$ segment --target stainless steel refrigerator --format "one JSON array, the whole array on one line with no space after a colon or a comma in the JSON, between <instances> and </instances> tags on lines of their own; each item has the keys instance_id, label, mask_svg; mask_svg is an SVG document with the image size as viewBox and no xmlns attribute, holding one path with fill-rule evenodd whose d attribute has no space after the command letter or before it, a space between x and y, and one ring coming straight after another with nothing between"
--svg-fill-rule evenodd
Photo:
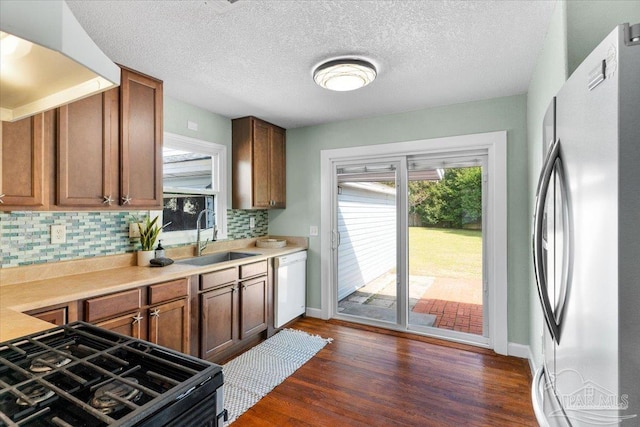
<instances>
[{"instance_id":1,"label":"stainless steel refrigerator","mask_svg":"<svg viewBox=\"0 0 640 427\"><path fill-rule=\"evenodd\" d=\"M573 73L552 102L543 124L545 155L538 186L534 216L533 248L536 279L545 322L543 341L544 364L536 374L532 389L532 398L537 419L542 426L640 425L640 24L631 26L624 24L610 33Z\"/></svg>"}]
</instances>

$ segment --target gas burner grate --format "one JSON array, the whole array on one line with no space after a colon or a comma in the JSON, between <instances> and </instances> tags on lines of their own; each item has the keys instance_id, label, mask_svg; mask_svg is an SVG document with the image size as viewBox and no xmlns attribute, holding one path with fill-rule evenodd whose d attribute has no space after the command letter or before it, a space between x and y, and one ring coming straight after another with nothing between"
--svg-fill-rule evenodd
<instances>
[{"instance_id":1,"label":"gas burner grate","mask_svg":"<svg viewBox=\"0 0 640 427\"><path fill-rule=\"evenodd\" d=\"M15 426L24 425L37 419L39 425L69 426L80 425L102 426L113 425L123 426L133 425L147 416L153 409L187 396L198 385L204 384L221 371L220 367L204 361L164 349L149 343L110 332L82 322L75 323L0 344L0 425Z\"/></svg>"}]
</instances>

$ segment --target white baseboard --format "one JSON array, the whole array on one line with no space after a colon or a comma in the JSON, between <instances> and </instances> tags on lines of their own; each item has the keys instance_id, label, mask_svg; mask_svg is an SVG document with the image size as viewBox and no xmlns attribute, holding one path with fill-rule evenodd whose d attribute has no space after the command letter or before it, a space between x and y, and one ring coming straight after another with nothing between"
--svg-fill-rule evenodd
<instances>
[{"instance_id":1,"label":"white baseboard","mask_svg":"<svg viewBox=\"0 0 640 427\"><path fill-rule=\"evenodd\" d=\"M529 346L521 344L509 342L508 345L508 355L523 358L530 359L531 352Z\"/></svg>"},{"instance_id":2,"label":"white baseboard","mask_svg":"<svg viewBox=\"0 0 640 427\"><path fill-rule=\"evenodd\" d=\"M532 375L535 376L535 374L537 371L539 367L536 363L535 358L534 358L530 347L529 350L529 356L528 354L529 363Z\"/></svg>"},{"instance_id":3,"label":"white baseboard","mask_svg":"<svg viewBox=\"0 0 640 427\"><path fill-rule=\"evenodd\" d=\"M322 310L320 309L307 307L305 312L306 316L316 318L323 319L322 312Z\"/></svg>"}]
</instances>

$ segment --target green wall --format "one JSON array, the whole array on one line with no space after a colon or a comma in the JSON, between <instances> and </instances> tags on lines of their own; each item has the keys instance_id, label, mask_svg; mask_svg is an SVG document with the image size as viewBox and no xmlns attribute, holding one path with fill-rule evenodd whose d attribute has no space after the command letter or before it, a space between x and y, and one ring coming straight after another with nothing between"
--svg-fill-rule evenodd
<instances>
[{"instance_id":1,"label":"green wall","mask_svg":"<svg viewBox=\"0 0 640 427\"><path fill-rule=\"evenodd\" d=\"M567 14L567 28L568 64L569 76L588 55L613 29L618 24L628 23L632 25L640 22L640 0L591 0L587 1L572 0L566 2Z\"/></svg>"},{"instance_id":2,"label":"green wall","mask_svg":"<svg viewBox=\"0 0 640 427\"><path fill-rule=\"evenodd\" d=\"M525 344L528 342L529 280L525 266L529 255L528 228L526 120L526 95L514 96L363 119L352 120L287 130L287 209L269 211L269 233L307 236L310 224L320 226L320 150L405 141L504 130L508 131L508 225L509 341ZM311 237L308 264L307 302L309 307L320 308L321 303L320 262L320 237Z\"/></svg>"},{"instance_id":3,"label":"green wall","mask_svg":"<svg viewBox=\"0 0 640 427\"><path fill-rule=\"evenodd\" d=\"M227 186L229 190L227 199L229 209L231 205L231 120L227 118L192 105L164 95L164 131L180 135L194 138L227 146ZM194 131L187 128L187 121L198 123L198 130Z\"/></svg>"}]
</instances>

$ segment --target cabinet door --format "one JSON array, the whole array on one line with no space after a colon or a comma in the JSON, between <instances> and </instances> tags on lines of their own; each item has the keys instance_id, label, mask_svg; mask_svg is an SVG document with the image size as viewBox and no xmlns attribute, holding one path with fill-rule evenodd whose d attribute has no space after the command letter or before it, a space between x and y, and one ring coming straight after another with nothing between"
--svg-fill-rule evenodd
<instances>
[{"instance_id":1,"label":"cabinet door","mask_svg":"<svg viewBox=\"0 0 640 427\"><path fill-rule=\"evenodd\" d=\"M240 283L241 303L240 339L246 338L267 329L267 292L268 288L267 275L249 280Z\"/></svg>"},{"instance_id":2,"label":"cabinet door","mask_svg":"<svg viewBox=\"0 0 640 427\"><path fill-rule=\"evenodd\" d=\"M17 207L35 208L43 206L45 201L44 185L45 173L44 167L45 145L44 112L15 122L2 122L0 136L0 208L5 210Z\"/></svg>"},{"instance_id":3,"label":"cabinet door","mask_svg":"<svg viewBox=\"0 0 640 427\"><path fill-rule=\"evenodd\" d=\"M146 331L146 320L140 312L134 312L100 322L95 323L96 326L131 337L141 339L146 339L146 334L143 332Z\"/></svg>"},{"instance_id":4,"label":"cabinet door","mask_svg":"<svg viewBox=\"0 0 640 427\"><path fill-rule=\"evenodd\" d=\"M238 296L236 284L206 292L201 295L201 357L206 359L227 348L235 344L237 340L238 308Z\"/></svg>"},{"instance_id":5,"label":"cabinet door","mask_svg":"<svg viewBox=\"0 0 640 427\"><path fill-rule=\"evenodd\" d=\"M119 190L119 154L118 149L119 127L119 89L117 88L63 106L58 109L57 168L58 172L57 185L57 204L61 206L97 207L118 206Z\"/></svg>"},{"instance_id":6,"label":"cabinet door","mask_svg":"<svg viewBox=\"0 0 640 427\"><path fill-rule=\"evenodd\" d=\"M271 126L259 120L253 120L252 167L252 187L253 191L252 198L252 204L254 208L267 208L271 206L270 181L270 140Z\"/></svg>"},{"instance_id":7,"label":"cabinet door","mask_svg":"<svg viewBox=\"0 0 640 427\"><path fill-rule=\"evenodd\" d=\"M189 332L190 328L189 321L188 298L178 300L150 307L149 310L149 333L148 337L149 341L180 352L189 353Z\"/></svg>"},{"instance_id":8,"label":"cabinet door","mask_svg":"<svg viewBox=\"0 0 640 427\"><path fill-rule=\"evenodd\" d=\"M162 204L162 132L163 90L161 81L137 73L123 68L122 71L120 92L121 100L121 204L134 207L141 207L160 208Z\"/></svg>"},{"instance_id":9,"label":"cabinet door","mask_svg":"<svg viewBox=\"0 0 640 427\"><path fill-rule=\"evenodd\" d=\"M27 311L26 314L59 326L78 320L77 302L66 303L35 310Z\"/></svg>"},{"instance_id":10,"label":"cabinet door","mask_svg":"<svg viewBox=\"0 0 640 427\"><path fill-rule=\"evenodd\" d=\"M271 129L269 166L270 172L270 197L272 201L271 207L276 208L286 208L286 141L285 130L274 126Z\"/></svg>"}]
</instances>

